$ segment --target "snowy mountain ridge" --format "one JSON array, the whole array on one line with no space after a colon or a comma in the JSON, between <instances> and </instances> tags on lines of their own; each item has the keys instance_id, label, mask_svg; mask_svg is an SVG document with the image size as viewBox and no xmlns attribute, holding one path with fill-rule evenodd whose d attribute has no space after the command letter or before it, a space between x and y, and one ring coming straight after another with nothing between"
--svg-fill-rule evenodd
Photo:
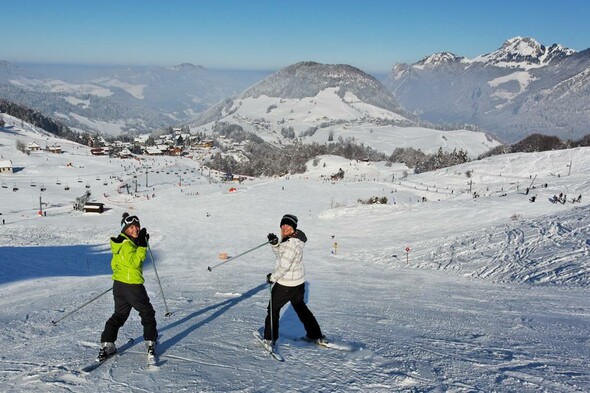
<instances>
[{"instance_id":1,"label":"snowy mountain ridge","mask_svg":"<svg viewBox=\"0 0 590 393\"><path fill-rule=\"evenodd\" d=\"M554 135L564 139L579 139L588 133L587 123L590 82L586 71L590 66L590 50L579 52L554 44L548 47L540 44L532 38L515 37L506 41L498 50L472 59L468 59L447 53L433 54L414 64L396 64L384 83L407 111L418 114L422 119L436 123L462 123L475 124L506 143L513 143L535 133ZM564 82L572 79L578 80L565 95L560 88Z\"/></svg>"},{"instance_id":2,"label":"snowy mountain ridge","mask_svg":"<svg viewBox=\"0 0 590 393\"><path fill-rule=\"evenodd\" d=\"M549 47L544 46L533 38L529 37L515 37L506 40L500 48L490 53L478 56L472 59L456 55L450 52L439 52L425 57L412 65L413 68L422 69L429 66L434 67L447 63L461 63L466 67L475 63L480 63L484 65L525 70L542 67L576 53L573 49L565 48L559 44L554 44Z\"/></svg>"},{"instance_id":3,"label":"snowy mountain ridge","mask_svg":"<svg viewBox=\"0 0 590 393\"><path fill-rule=\"evenodd\" d=\"M39 66L20 67L7 62L0 62L0 94L3 98L26 105L49 116L57 118L74 130L96 132L107 135L133 134L151 132L194 119L198 114L224 98L236 94L269 73L261 72L213 71L200 66L186 63L170 67L125 67L75 66Z\"/></svg>"},{"instance_id":4,"label":"snowy mountain ridge","mask_svg":"<svg viewBox=\"0 0 590 393\"><path fill-rule=\"evenodd\" d=\"M500 67L515 68L527 70L528 69L542 67L569 56L577 52L573 49L565 48L559 44L554 44L549 47L544 46L531 37L514 37L504 42L501 48L488 54L478 56L468 62L477 62Z\"/></svg>"},{"instance_id":5,"label":"snowy mountain ridge","mask_svg":"<svg viewBox=\"0 0 590 393\"><path fill-rule=\"evenodd\" d=\"M429 66L431 67L435 67L445 63L453 63L457 62L462 63L469 63L469 59L463 57L457 56L452 53L448 52L440 52L425 57L418 62L411 66L418 69L422 69ZM396 75L395 77L400 77Z\"/></svg>"}]
</instances>

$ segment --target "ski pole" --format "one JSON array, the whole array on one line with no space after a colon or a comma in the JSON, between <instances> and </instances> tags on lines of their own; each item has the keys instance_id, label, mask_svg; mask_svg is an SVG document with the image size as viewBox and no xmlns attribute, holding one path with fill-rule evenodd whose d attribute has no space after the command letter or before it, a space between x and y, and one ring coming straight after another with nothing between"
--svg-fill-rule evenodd
<instances>
[{"instance_id":1,"label":"ski pole","mask_svg":"<svg viewBox=\"0 0 590 393\"><path fill-rule=\"evenodd\" d=\"M273 308L272 296L272 292L273 284L271 283L269 283L269 290L270 294L269 307L270 325L271 333L271 343L275 341L274 334L273 317L272 306Z\"/></svg>"},{"instance_id":2,"label":"ski pole","mask_svg":"<svg viewBox=\"0 0 590 393\"><path fill-rule=\"evenodd\" d=\"M154 270L157 282L159 286L162 296L165 308L165 316L167 317L173 314L169 311L166 301L166 300L161 283L159 277L151 249L148 242L147 246Z\"/></svg>"},{"instance_id":3,"label":"ski pole","mask_svg":"<svg viewBox=\"0 0 590 393\"><path fill-rule=\"evenodd\" d=\"M211 271L216 268L230 261L238 258L261 247L269 243L269 241L267 241L263 243L238 255L234 257L229 257L223 261L212 267L207 267L208 271Z\"/></svg>"},{"instance_id":4,"label":"ski pole","mask_svg":"<svg viewBox=\"0 0 590 393\"><path fill-rule=\"evenodd\" d=\"M62 320L73 314L89 304L93 302L113 289L111 287L109 288L93 298L82 305L71 311L57 320L53 320L50 322L54 325L55 325Z\"/></svg>"}]
</instances>

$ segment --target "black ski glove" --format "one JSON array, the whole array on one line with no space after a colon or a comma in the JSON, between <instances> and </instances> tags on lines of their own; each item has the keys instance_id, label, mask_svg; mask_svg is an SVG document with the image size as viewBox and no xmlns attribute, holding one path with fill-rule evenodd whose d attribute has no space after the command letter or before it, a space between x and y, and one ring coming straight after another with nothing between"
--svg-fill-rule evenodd
<instances>
[{"instance_id":1,"label":"black ski glove","mask_svg":"<svg viewBox=\"0 0 590 393\"><path fill-rule=\"evenodd\" d=\"M111 237L111 240L115 243L121 243L125 240L127 239L123 234L119 234L118 237Z\"/></svg>"},{"instance_id":2,"label":"black ski glove","mask_svg":"<svg viewBox=\"0 0 590 393\"><path fill-rule=\"evenodd\" d=\"M273 245L277 245L279 240L278 241L278 237L273 233L269 233L267 237L270 244Z\"/></svg>"},{"instance_id":3,"label":"black ski glove","mask_svg":"<svg viewBox=\"0 0 590 393\"><path fill-rule=\"evenodd\" d=\"M269 284L273 284L273 281L271 279L272 273L268 273L266 277L266 282Z\"/></svg>"},{"instance_id":4,"label":"black ski glove","mask_svg":"<svg viewBox=\"0 0 590 393\"><path fill-rule=\"evenodd\" d=\"M147 247L148 244L147 243L149 239L149 235L147 232L146 228L142 228L139 233L137 240L137 245L143 247Z\"/></svg>"}]
</instances>

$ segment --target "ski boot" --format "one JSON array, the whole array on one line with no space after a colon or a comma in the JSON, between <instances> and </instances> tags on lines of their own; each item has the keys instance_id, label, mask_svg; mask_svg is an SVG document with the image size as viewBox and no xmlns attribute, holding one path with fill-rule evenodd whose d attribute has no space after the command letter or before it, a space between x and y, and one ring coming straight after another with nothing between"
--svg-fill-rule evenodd
<instances>
[{"instance_id":1,"label":"ski boot","mask_svg":"<svg viewBox=\"0 0 590 393\"><path fill-rule=\"evenodd\" d=\"M265 345L266 345L270 348L274 348L276 345L276 340L271 340L265 339L263 340Z\"/></svg>"},{"instance_id":2,"label":"ski boot","mask_svg":"<svg viewBox=\"0 0 590 393\"><path fill-rule=\"evenodd\" d=\"M100 349L99 353L96 360L100 362L112 356L117 352L117 348L113 342L103 342Z\"/></svg>"},{"instance_id":3,"label":"ski boot","mask_svg":"<svg viewBox=\"0 0 590 393\"><path fill-rule=\"evenodd\" d=\"M156 341L146 340L145 343L146 348L148 356L153 357L155 356L155 353Z\"/></svg>"}]
</instances>

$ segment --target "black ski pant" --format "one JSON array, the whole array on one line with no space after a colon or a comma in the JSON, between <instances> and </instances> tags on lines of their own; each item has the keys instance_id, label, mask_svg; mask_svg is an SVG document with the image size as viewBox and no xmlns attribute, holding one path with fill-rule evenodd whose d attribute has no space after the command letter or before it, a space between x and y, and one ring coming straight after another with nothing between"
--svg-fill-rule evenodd
<instances>
[{"instance_id":1,"label":"black ski pant","mask_svg":"<svg viewBox=\"0 0 590 393\"><path fill-rule=\"evenodd\" d=\"M303 324L306 331L306 335L312 339L318 339L322 337L322 333L319 325L315 317L304 302L305 288L305 283L295 287L284 286L276 283L273 286L271 294L271 300L267 309L268 313L265 322L264 339L269 340L277 340L279 336L279 324L280 310L287 302L291 302L291 304L298 317ZM272 309L272 336L271 333L271 307Z\"/></svg>"},{"instance_id":2,"label":"black ski pant","mask_svg":"<svg viewBox=\"0 0 590 393\"><path fill-rule=\"evenodd\" d=\"M101 336L101 342L115 342L117 338L119 328L123 326L128 318L132 308L138 311L141 318L141 323L144 329L144 340L156 341L158 335L155 317L155 311L151 304L145 288L143 284L128 284L113 280L114 312L105 325L104 331Z\"/></svg>"}]
</instances>

